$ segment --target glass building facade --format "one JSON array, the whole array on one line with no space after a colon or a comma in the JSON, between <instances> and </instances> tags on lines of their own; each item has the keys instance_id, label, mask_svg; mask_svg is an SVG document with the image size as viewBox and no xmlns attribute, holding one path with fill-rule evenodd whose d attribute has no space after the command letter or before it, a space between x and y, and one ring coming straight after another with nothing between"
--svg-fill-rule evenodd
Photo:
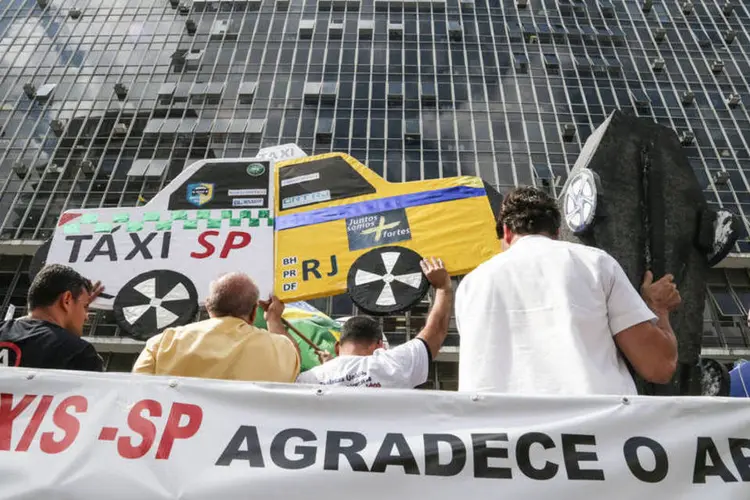
<instances>
[{"instance_id":1,"label":"glass building facade","mask_svg":"<svg viewBox=\"0 0 750 500\"><path fill-rule=\"evenodd\" d=\"M558 193L586 138L614 108L653 119L677 130L709 203L744 215L750 212L750 118L745 103L750 103L750 14L744 2L720 0L527 0L0 0L0 313L13 303L19 315L29 283L27 269L35 248L50 235L61 210L83 207L135 206L148 200L190 163L201 158L253 156L260 148L294 141L309 154L346 151L392 182L476 174L503 191L517 184L534 184ZM705 349L728 357L750 354L750 334L745 319L750 301L750 277L741 257L735 256L736 268L712 270L705 316ZM94 314L87 335L95 340L113 369L128 369L140 345L120 339L111 314ZM415 334L423 323L427 305L402 317L383 320L395 344ZM438 361L433 380L439 387L455 387L455 335L448 340L444 363ZM317 304L334 316L354 313L350 300L335 296ZM750 252L750 241L742 238L734 252Z\"/></svg>"}]
</instances>

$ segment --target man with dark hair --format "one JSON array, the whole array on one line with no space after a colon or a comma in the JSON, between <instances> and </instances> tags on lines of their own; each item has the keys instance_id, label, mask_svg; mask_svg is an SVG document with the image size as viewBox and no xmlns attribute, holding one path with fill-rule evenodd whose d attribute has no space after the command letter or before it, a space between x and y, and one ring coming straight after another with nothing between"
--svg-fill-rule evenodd
<instances>
[{"instance_id":1,"label":"man with dark hair","mask_svg":"<svg viewBox=\"0 0 750 500\"><path fill-rule=\"evenodd\" d=\"M260 301L258 288L248 275L241 273L229 273L211 283L205 305L211 319L167 330L149 339L133 368L135 373L249 381L294 382L300 370L300 356L298 344L287 332L281 320L284 304L274 297L267 301ZM269 331L259 329L253 325L259 303L263 310Z\"/></svg>"},{"instance_id":2,"label":"man with dark hair","mask_svg":"<svg viewBox=\"0 0 750 500\"><path fill-rule=\"evenodd\" d=\"M462 281L457 293L456 318L460 336L459 390L530 394L636 394L636 386L626 364L617 351L621 351L639 375L652 382L667 383L675 371L677 359L676 339L669 322L669 315L682 301L670 274L654 282L651 272L646 273L639 296L616 260L600 249L557 240L561 218L554 199L542 191L529 187L513 189L504 199L496 226L505 251L479 266Z\"/></svg>"},{"instance_id":3,"label":"man with dark hair","mask_svg":"<svg viewBox=\"0 0 750 500\"><path fill-rule=\"evenodd\" d=\"M344 323L339 341L336 345L336 358L303 373L297 378L297 383L360 387L413 388L426 382L431 361L437 356L447 335L452 305L452 286L450 278L441 260L432 258L421 261L422 269L429 281L436 290L435 301L424 328L415 339L388 350L384 349L384 335L375 319L364 316L354 316Z\"/></svg>"},{"instance_id":4,"label":"man with dark hair","mask_svg":"<svg viewBox=\"0 0 750 500\"><path fill-rule=\"evenodd\" d=\"M50 265L41 269L34 279L28 291L28 316L0 323L0 366L96 371L103 371L103 362L91 344L81 339L89 306L103 290L99 282L93 284L70 267L59 265Z\"/></svg>"}]
</instances>

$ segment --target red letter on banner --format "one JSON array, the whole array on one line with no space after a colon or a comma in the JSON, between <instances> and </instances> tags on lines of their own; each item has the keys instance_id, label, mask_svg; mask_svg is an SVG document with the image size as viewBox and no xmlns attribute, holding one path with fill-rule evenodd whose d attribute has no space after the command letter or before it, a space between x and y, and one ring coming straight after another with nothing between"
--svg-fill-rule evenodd
<instances>
[{"instance_id":1,"label":"red letter on banner","mask_svg":"<svg viewBox=\"0 0 750 500\"><path fill-rule=\"evenodd\" d=\"M206 231L200 234L198 238L198 243L204 247L205 251L201 253L195 252L191 252L190 257L197 259L201 259L209 257L215 252L215 246L211 243L207 241L207 236L218 236L220 232L213 230L209 231Z\"/></svg>"},{"instance_id":2,"label":"red letter on banner","mask_svg":"<svg viewBox=\"0 0 750 500\"><path fill-rule=\"evenodd\" d=\"M170 412L163 436L159 444L156 455L156 459L168 459L170 455L174 441L177 439L186 439L191 437L196 434L199 429L202 422L202 410L199 406L190 404L174 403ZM187 416L188 419L184 426L180 426L180 422L183 416Z\"/></svg>"},{"instance_id":3,"label":"red letter on banner","mask_svg":"<svg viewBox=\"0 0 750 500\"><path fill-rule=\"evenodd\" d=\"M46 432L41 435L40 443L40 447L43 452L50 454L55 454L66 450L75 440L80 430L80 422L75 416L71 415L67 412L67 408L74 408L77 413L82 413L87 411L87 400L82 396L70 396L62 401L55 410L53 417L53 421L55 425L65 432L65 436L59 441L54 440L54 432Z\"/></svg>"},{"instance_id":4,"label":"red letter on banner","mask_svg":"<svg viewBox=\"0 0 750 500\"><path fill-rule=\"evenodd\" d=\"M128 425L131 429L142 437L142 442L137 446L132 445L132 441L130 437L122 437L118 438L118 453L124 458L134 459L143 457L151 449L156 437L156 427L152 422L141 416L142 410L147 410L150 416L159 417L162 415L162 409L159 402L152 400L142 400L135 404L128 416Z\"/></svg>"},{"instance_id":5,"label":"red letter on banner","mask_svg":"<svg viewBox=\"0 0 750 500\"><path fill-rule=\"evenodd\" d=\"M15 450L17 451L27 452L29 448L47 412L53 400L53 396L49 395L46 395L42 397L39 405L32 416L27 427L24 432Z\"/></svg>"},{"instance_id":6,"label":"red letter on banner","mask_svg":"<svg viewBox=\"0 0 750 500\"><path fill-rule=\"evenodd\" d=\"M0 396L0 451L10 451L12 432L12 426L14 419L28 407L35 399L37 395L25 395L17 405L13 408L13 394L3 392Z\"/></svg>"},{"instance_id":7,"label":"red letter on banner","mask_svg":"<svg viewBox=\"0 0 750 500\"><path fill-rule=\"evenodd\" d=\"M250 234L243 232L233 231L229 233L224 245L221 251L220 256L222 259L226 258L231 250L243 248L249 245L251 241L251 238ZM240 238L236 243L235 238Z\"/></svg>"}]
</instances>

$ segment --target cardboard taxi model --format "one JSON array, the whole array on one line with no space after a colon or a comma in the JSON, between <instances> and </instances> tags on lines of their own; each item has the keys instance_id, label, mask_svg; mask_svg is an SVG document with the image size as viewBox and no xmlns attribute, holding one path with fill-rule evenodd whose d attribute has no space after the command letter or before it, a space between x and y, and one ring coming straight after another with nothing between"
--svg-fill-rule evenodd
<instances>
[{"instance_id":1,"label":"cardboard taxi model","mask_svg":"<svg viewBox=\"0 0 750 500\"><path fill-rule=\"evenodd\" d=\"M138 338L147 338L166 328L191 321L205 299L210 281L223 273L250 268L262 295L267 296L273 291L273 161L249 159L200 160L188 167L144 206L133 208L103 208L66 211L61 217L47 249L41 247L38 261L69 265L90 279L101 280L105 287L105 294L91 306L98 309L112 309L118 324L124 331Z\"/></svg>"},{"instance_id":2,"label":"cardboard taxi model","mask_svg":"<svg viewBox=\"0 0 750 500\"><path fill-rule=\"evenodd\" d=\"M429 285L418 264L423 255L442 257L450 274L464 274L501 250L494 229L493 207L497 207L499 193L475 176L391 184L347 154L334 153L308 157L293 144L262 150L255 159L200 160L187 168L143 207L69 210L62 215L51 242L40 249L36 264L59 263L71 266L89 278L102 280L107 292L91 307L112 310L122 331L139 338L149 337L166 328L189 322L204 301L209 282L225 272L245 271L257 281L263 297L274 291L286 303L349 292L356 305L372 314L385 314L407 309L424 297ZM286 149L289 160L274 163Z\"/></svg>"},{"instance_id":3,"label":"cardboard taxi model","mask_svg":"<svg viewBox=\"0 0 750 500\"><path fill-rule=\"evenodd\" d=\"M441 257L451 275L465 274L501 250L495 231L493 207L499 206L500 195L478 177L458 177L400 183L388 182L351 156L341 153L332 153L277 162L276 225L276 289L283 300L303 300L347 292L359 307L370 314L381 315L408 309L423 297L429 286L418 264L422 257Z\"/></svg>"}]
</instances>

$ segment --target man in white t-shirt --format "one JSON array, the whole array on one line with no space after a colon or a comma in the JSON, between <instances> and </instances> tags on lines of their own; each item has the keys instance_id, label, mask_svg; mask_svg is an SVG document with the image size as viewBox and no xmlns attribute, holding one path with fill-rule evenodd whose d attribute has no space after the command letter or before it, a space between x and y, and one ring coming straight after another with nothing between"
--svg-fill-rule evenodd
<instances>
[{"instance_id":1,"label":"man in white t-shirt","mask_svg":"<svg viewBox=\"0 0 750 500\"><path fill-rule=\"evenodd\" d=\"M527 394L636 394L636 386L618 347L640 376L651 382L668 383L676 369L677 343L669 322L669 313L682 301L669 274L655 283L650 272L645 276L640 297L615 259L600 249L557 240L561 218L554 199L542 191L528 187L514 189L503 201L497 227L505 251L479 266L461 282L456 295L456 318L460 337L459 390Z\"/></svg>"},{"instance_id":2,"label":"man in white t-shirt","mask_svg":"<svg viewBox=\"0 0 750 500\"><path fill-rule=\"evenodd\" d=\"M436 290L435 301L424 328L414 339L392 349L384 349L383 334L378 323L374 319L364 316L354 316L344 323L339 341L336 345L337 357L298 376L297 383L359 387L412 388L427 382L430 362L436 357L447 335L452 305L452 286L450 278L441 260L432 258L421 261L422 268L428 280Z\"/></svg>"}]
</instances>

